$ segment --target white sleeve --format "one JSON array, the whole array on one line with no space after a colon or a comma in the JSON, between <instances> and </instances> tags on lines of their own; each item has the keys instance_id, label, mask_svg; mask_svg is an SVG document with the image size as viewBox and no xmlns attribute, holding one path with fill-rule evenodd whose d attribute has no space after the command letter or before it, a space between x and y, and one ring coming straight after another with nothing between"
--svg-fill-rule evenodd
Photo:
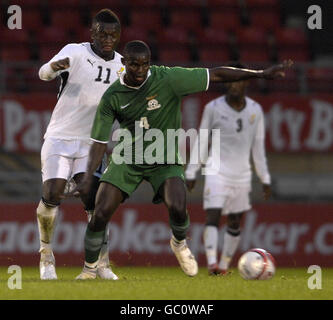
<instances>
[{"instance_id":1,"label":"white sleeve","mask_svg":"<svg viewBox=\"0 0 333 320\"><path fill-rule=\"evenodd\" d=\"M257 175L263 184L271 184L271 178L268 169L266 156L265 151L265 132L264 115L262 111L261 111L256 133L253 143L252 148L252 155Z\"/></svg>"},{"instance_id":2,"label":"white sleeve","mask_svg":"<svg viewBox=\"0 0 333 320\"><path fill-rule=\"evenodd\" d=\"M76 48L76 45L72 44L68 44L60 50L60 52L54 56L51 60L43 65L39 70L39 77L41 80L48 81L52 80L64 71L70 71L74 61L75 52L74 45ZM55 73L51 67L51 63L55 61L63 59L68 57L70 61L70 67L65 70L56 71Z\"/></svg>"},{"instance_id":3,"label":"white sleeve","mask_svg":"<svg viewBox=\"0 0 333 320\"><path fill-rule=\"evenodd\" d=\"M191 151L189 164L188 164L186 169L185 174L186 179L191 180L197 179L196 178L197 171L201 168L201 165L205 163L208 157L208 151L209 139L212 128L213 113L213 109L212 109L209 104L205 106L198 133L195 140ZM205 134L200 133L201 128L207 130ZM199 138L201 134L201 139Z\"/></svg>"}]
</instances>

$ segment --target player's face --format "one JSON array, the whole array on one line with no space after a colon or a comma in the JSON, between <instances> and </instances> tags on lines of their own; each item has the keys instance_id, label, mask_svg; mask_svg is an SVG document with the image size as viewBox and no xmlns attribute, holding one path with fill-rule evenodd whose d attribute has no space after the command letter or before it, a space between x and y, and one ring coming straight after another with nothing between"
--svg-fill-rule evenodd
<instances>
[{"instance_id":1,"label":"player's face","mask_svg":"<svg viewBox=\"0 0 333 320\"><path fill-rule=\"evenodd\" d=\"M130 56L128 56L123 59L123 63L125 64L126 70L126 82L128 85L135 86L139 86L146 80L148 71L149 71L150 65L150 58L149 54L145 53L141 54L134 54Z\"/></svg>"},{"instance_id":2,"label":"player's face","mask_svg":"<svg viewBox=\"0 0 333 320\"><path fill-rule=\"evenodd\" d=\"M235 82L231 82L226 84L227 90L227 94L230 96L237 98L243 97L245 95L245 91L248 84L248 81L239 81Z\"/></svg>"},{"instance_id":3,"label":"player's face","mask_svg":"<svg viewBox=\"0 0 333 320\"><path fill-rule=\"evenodd\" d=\"M107 56L113 53L119 42L120 38L120 26L116 23L104 23L98 22L93 24L92 31L92 37L95 48L100 52L102 56Z\"/></svg>"}]
</instances>

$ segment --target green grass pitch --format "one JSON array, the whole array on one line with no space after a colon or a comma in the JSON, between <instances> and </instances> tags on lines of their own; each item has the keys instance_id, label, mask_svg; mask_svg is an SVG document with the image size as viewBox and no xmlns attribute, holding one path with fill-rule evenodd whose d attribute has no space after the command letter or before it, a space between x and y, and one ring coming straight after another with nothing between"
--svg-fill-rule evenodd
<instances>
[{"instance_id":1,"label":"green grass pitch","mask_svg":"<svg viewBox=\"0 0 333 320\"><path fill-rule=\"evenodd\" d=\"M38 267L22 267L22 289L8 289L8 280L11 275L7 273L7 268L1 267L0 272L0 300L7 300L15 299L78 300L90 299L95 300L191 300L195 299L204 300L299 300L333 300L333 269L322 269L322 289L309 290L308 285L308 278L313 275L307 273L307 268L278 268L273 279L264 281L252 280L243 280L236 269L232 269L232 275L221 277L208 276L206 268L200 268L198 276L191 278L186 276L179 267L117 267L113 269L119 277L118 281L95 280L81 281L74 281L75 276L80 273L81 268L67 267L57 267L58 281L40 281Z\"/></svg>"}]
</instances>

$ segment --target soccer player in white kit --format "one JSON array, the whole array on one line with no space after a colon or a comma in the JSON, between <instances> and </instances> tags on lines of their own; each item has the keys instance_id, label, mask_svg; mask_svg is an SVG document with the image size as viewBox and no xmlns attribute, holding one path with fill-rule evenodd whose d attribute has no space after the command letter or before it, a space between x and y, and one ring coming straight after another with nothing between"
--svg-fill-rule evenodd
<instances>
[{"instance_id":1,"label":"soccer player in white kit","mask_svg":"<svg viewBox=\"0 0 333 320\"><path fill-rule=\"evenodd\" d=\"M40 239L40 276L42 280L58 279L55 269L55 260L52 248L52 238L61 199L68 181L72 179L78 184L81 180L87 167L89 150L91 145L90 134L97 106L103 94L110 85L118 79L118 75L123 67L120 54L114 51L119 42L121 29L120 22L117 16L110 9L104 9L97 13L92 22L92 43L87 42L68 44L48 62L41 67L39 71L40 80L49 81L60 75L62 81L58 96L58 100L45 134L41 154L41 167L43 184L42 189L42 197L37 209L37 217ZM108 244L108 232L106 232L102 251L99 257L98 274L103 279L117 280L118 278L111 270L109 261ZM89 196L81 197L83 203L89 219L93 213L95 202L95 197L98 186L98 181L104 169L102 163L95 173L94 182Z\"/></svg>"},{"instance_id":2,"label":"soccer player in white kit","mask_svg":"<svg viewBox=\"0 0 333 320\"><path fill-rule=\"evenodd\" d=\"M210 151L206 163L206 171L203 198L203 205L206 212L206 222L203 235L209 275L227 274L230 263L240 241L240 223L242 215L251 208L249 196L251 189L251 182L252 174L250 161L251 153L257 174L263 185L264 198L267 199L271 193L270 184L271 180L266 161L264 141L265 135L264 116L261 106L249 97L244 96L248 81L239 81L225 84L227 88L227 93L211 101L205 106L201 122L200 129L205 129L211 133L213 129L218 129L220 134L220 153L218 158ZM190 162L185 172L187 186L190 192L195 185L197 171L201 168L201 163L194 164L195 154L198 154L197 142L192 150ZM227 215L227 228L225 232L221 257L219 264L217 263L218 229L221 215ZM230 67L245 68L240 64L231 64ZM199 148L204 151L209 146L201 144ZM215 148L212 144L210 149Z\"/></svg>"}]
</instances>

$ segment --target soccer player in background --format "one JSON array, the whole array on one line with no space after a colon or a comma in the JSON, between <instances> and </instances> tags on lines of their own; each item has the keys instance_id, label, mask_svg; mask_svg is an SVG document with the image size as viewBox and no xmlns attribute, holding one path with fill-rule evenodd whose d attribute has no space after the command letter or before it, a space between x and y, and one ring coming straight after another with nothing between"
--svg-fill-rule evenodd
<instances>
[{"instance_id":1,"label":"soccer player in background","mask_svg":"<svg viewBox=\"0 0 333 320\"><path fill-rule=\"evenodd\" d=\"M152 185L155 195L153 199L154 204L163 201L169 211L169 221L172 232L171 247L184 273L190 276L195 276L198 271L198 265L186 243L186 235L189 225L189 216L186 209L186 191L183 164L178 154L178 145L170 145L167 134L168 129L181 129L181 113L180 108L182 97L188 94L207 90L210 82L222 82L242 80L253 78L263 78L272 79L284 75L284 70L289 66L291 62L275 66L262 71L249 70L225 67L211 69L203 68L189 68L157 66L150 66L151 53L148 46L143 41L131 41L125 45L122 62L125 66L125 70L117 81L104 93L97 110L91 134L93 142L89 154L88 167L83 179L72 192L79 191L83 197L89 193L92 177L106 150L111 128L115 118L119 121L124 137L114 149L108 167L101 177L96 199L95 212L87 227L85 238L85 264L82 272L76 279L96 279L99 253L103 243L105 228L111 217L121 203L132 194L141 182L145 179ZM155 156L147 157L141 157L153 149L156 151ZM177 150L170 159L170 149ZM158 140L162 137L163 143L155 145ZM154 135L156 140L151 137L147 139L148 134ZM125 148L116 148L121 145Z\"/></svg>"},{"instance_id":2,"label":"soccer player in background","mask_svg":"<svg viewBox=\"0 0 333 320\"><path fill-rule=\"evenodd\" d=\"M87 167L89 148L91 143L90 133L97 106L104 92L112 83L118 79L118 72L123 67L120 54L114 51L119 42L121 29L120 22L117 16L109 9L103 9L94 16L92 23L91 31L92 43L72 43L67 45L38 71L41 80L50 81L59 75L62 80L57 102L45 134L41 154L41 167L43 184L42 189L42 197L37 209L37 217L40 239L40 277L44 280L58 279L55 268L55 260L52 248L52 238L61 199L68 181L73 178L76 184L80 182ZM102 158L92 179L89 193L80 197L90 220L94 209L95 197L100 177L104 169ZM116 280L117 276L111 271L108 254L108 231L105 231L98 267L98 274L101 278Z\"/></svg>"},{"instance_id":3,"label":"soccer player in background","mask_svg":"<svg viewBox=\"0 0 333 320\"><path fill-rule=\"evenodd\" d=\"M240 242L240 222L243 214L251 208L249 196L251 189L251 180L252 176L250 160L251 154L257 174L262 183L264 198L267 199L271 193L270 184L271 180L267 165L264 142L265 135L264 116L261 105L245 95L248 80L226 83L227 93L211 101L205 106L201 122L200 129L204 129L211 133L213 129L219 130L220 138L220 153L217 158L211 151L207 159L201 159L206 163L206 167L210 173L205 175L205 182L203 194L203 206L206 213L206 221L203 235L209 275L226 274L233 256ZM191 159L185 172L186 182L189 192L195 187L197 173L202 163L194 164ZM227 227L224 236L221 258L217 265L218 229L221 215L227 215ZM209 141L205 141L199 145L197 140L194 144L191 157L197 153L198 145L201 150L207 150ZM244 68L242 64L230 64L231 67Z\"/></svg>"}]
</instances>

